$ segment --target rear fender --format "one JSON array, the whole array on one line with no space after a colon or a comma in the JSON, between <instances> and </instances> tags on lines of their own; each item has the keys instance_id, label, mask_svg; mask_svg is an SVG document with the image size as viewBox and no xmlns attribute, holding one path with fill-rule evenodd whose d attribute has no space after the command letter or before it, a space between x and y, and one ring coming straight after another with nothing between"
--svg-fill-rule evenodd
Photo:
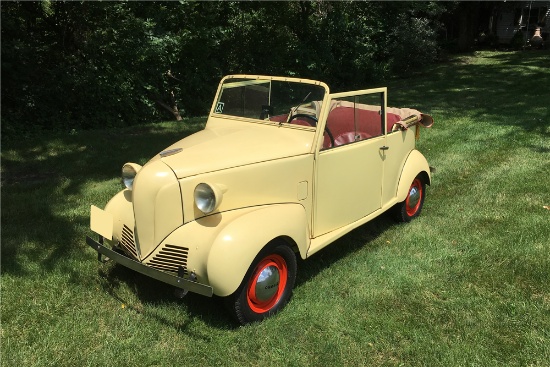
<instances>
[{"instance_id":1,"label":"rear fender","mask_svg":"<svg viewBox=\"0 0 550 367\"><path fill-rule=\"evenodd\" d=\"M303 259L309 245L308 227L304 207L298 204L281 204L262 207L238 217L226 225L218 234L211 247L207 262L207 268L209 284L214 288L214 294L221 296L227 296L235 292L241 283L247 271L257 254L270 242L278 238L287 240L291 246L296 245Z\"/></svg>"},{"instance_id":2,"label":"rear fender","mask_svg":"<svg viewBox=\"0 0 550 367\"><path fill-rule=\"evenodd\" d=\"M401 202L405 200L409 191L410 186L414 179L420 174L424 182L429 185L431 184L430 168L426 159L418 150L413 150L409 155L404 165L399 181L397 193L397 202Z\"/></svg>"}]
</instances>

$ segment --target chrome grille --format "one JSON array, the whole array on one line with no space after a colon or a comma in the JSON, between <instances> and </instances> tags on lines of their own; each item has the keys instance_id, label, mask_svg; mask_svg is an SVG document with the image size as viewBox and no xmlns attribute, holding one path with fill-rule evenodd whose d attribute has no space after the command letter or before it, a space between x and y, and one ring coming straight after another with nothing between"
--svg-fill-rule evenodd
<instances>
[{"instance_id":1,"label":"chrome grille","mask_svg":"<svg viewBox=\"0 0 550 367\"><path fill-rule=\"evenodd\" d=\"M177 273L180 266L183 267L185 275L187 275L187 262L189 249L185 247L182 247L168 244L164 246L164 248L149 261L148 265L159 270L170 272Z\"/></svg>"},{"instance_id":2,"label":"chrome grille","mask_svg":"<svg viewBox=\"0 0 550 367\"><path fill-rule=\"evenodd\" d=\"M120 244L123 250L129 255L135 259L139 259L138 254L138 252L135 244L133 231L128 227L124 224L122 231L122 235L120 240Z\"/></svg>"}]
</instances>

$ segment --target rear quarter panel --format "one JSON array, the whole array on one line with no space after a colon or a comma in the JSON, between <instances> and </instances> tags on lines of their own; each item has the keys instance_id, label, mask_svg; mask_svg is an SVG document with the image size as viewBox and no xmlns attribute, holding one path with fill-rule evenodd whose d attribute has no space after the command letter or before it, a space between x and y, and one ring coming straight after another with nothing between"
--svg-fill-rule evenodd
<instances>
[{"instance_id":1,"label":"rear quarter panel","mask_svg":"<svg viewBox=\"0 0 550 367\"><path fill-rule=\"evenodd\" d=\"M390 148L385 152L384 163L384 174L382 194L382 206L387 203L396 199L400 178L402 174L404 166L410 154L415 148L415 129L418 127L414 127L403 131L388 132L386 139L386 145Z\"/></svg>"}]
</instances>

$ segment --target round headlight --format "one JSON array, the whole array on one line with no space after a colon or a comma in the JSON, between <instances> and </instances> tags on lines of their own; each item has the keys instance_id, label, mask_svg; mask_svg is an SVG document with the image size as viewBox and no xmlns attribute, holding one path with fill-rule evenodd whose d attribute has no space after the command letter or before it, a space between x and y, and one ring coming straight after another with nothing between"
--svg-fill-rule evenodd
<instances>
[{"instance_id":1,"label":"round headlight","mask_svg":"<svg viewBox=\"0 0 550 367\"><path fill-rule=\"evenodd\" d=\"M216 188L209 185L205 183L201 183L196 186L194 193L194 197L195 203L198 209L205 214L208 214L214 211L219 205L221 201L221 193Z\"/></svg>"},{"instance_id":2,"label":"round headlight","mask_svg":"<svg viewBox=\"0 0 550 367\"><path fill-rule=\"evenodd\" d=\"M130 190L132 190L134 179L141 166L132 163L128 163L123 166L122 171L122 179L125 186Z\"/></svg>"}]
</instances>

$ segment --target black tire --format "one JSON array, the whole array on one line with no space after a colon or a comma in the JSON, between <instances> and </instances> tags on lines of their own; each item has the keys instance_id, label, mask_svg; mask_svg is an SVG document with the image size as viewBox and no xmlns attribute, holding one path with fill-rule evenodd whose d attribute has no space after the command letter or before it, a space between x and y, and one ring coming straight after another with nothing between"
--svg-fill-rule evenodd
<instances>
[{"instance_id":1,"label":"black tire","mask_svg":"<svg viewBox=\"0 0 550 367\"><path fill-rule=\"evenodd\" d=\"M260 321L275 314L283 308L291 297L296 278L297 268L297 262L295 253L287 244L280 242L271 242L256 256L238 289L231 295L225 298L226 307L235 319L242 324Z\"/></svg>"},{"instance_id":2,"label":"black tire","mask_svg":"<svg viewBox=\"0 0 550 367\"><path fill-rule=\"evenodd\" d=\"M426 188L426 184L423 179L418 175L412 182L405 200L397 204L393 208L393 213L396 220L400 222L409 222L413 219L420 215L423 205L425 197Z\"/></svg>"}]
</instances>

